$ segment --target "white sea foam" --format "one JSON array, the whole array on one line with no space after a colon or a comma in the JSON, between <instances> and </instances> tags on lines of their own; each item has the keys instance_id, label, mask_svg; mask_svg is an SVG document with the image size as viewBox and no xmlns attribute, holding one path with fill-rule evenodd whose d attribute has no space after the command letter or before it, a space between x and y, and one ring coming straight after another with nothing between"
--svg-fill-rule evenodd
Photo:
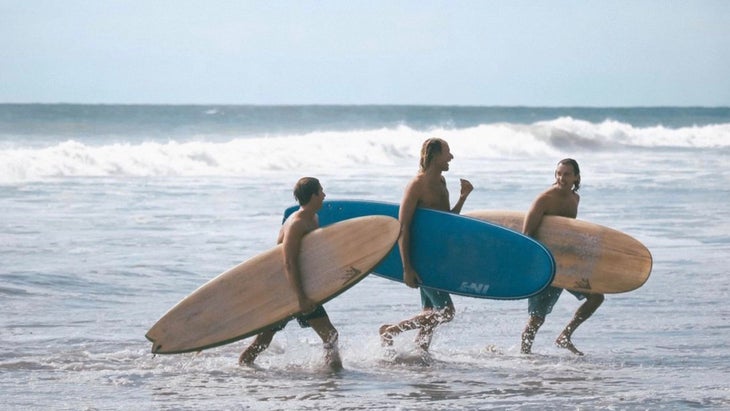
<instances>
[{"instance_id":1,"label":"white sea foam","mask_svg":"<svg viewBox=\"0 0 730 411\"><path fill-rule=\"evenodd\" d=\"M564 117L552 121L536 123L535 127L543 127L547 136L565 135L574 142L584 141L588 144L611 146L622 146L650 148L655 147L692 148L721 148L730 146L730 124L717 124L702 126L695 126L676 128L669 128L659 125L648 127L635 127L629 124L611 120L607 120L597 124L568 117Z\"/></svg>"},{"instance_id":2,"label":"white sea foam","mask_svg":"<svg viewBox=\"0 0 730 411\"><path fill-rule=\"evenodd\" d=\"M102 137L94 142L67 140L40 147L23 147L19 141L4 144L0 150L0 183L14 183L62 177L79 177L240 176L257 175L284 170L305 169L318 171L341 170L353 167L375 167L414 163L423 140L432 136L441 137L448 141L456 157L474 159L555 157L564 152L589 152L664 147L684 149L726 149L730 144L730 124L668 129L661 126L641 128L613 121L595 124L566 117L530 125L498 123L460 129L434 129L422 132L405 126L372 130L314 132L286 136L221 139L214 136L197 136L193 139L179 140L105 143Z\"/></svg>"}]
</instances>

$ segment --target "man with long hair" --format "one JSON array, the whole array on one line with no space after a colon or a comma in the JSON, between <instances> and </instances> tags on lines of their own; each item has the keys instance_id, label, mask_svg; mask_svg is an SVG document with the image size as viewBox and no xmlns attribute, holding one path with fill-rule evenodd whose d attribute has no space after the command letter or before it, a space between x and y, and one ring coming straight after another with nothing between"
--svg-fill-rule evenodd
<instances>
[{"instance_id":1,"label":"man with long hair","mask_svg":"<svg viewBox=\"0 0 730 411\"><path fill-rule=\"evenodd\" d=\"M467 197L474 188L469 181L462 179L460 196L453 208L450 207L449 194L443 172L449 170L449 162L454 158L446 141L438 138L432 138L425 141L422 146L418 173L410 182L406 188L400 205L399 218L401 225L401 234L398 242L404 270L403 278L406 285L412 288L420 287L422 310L418 315L393 325L389 324L382 325L379 330L381 341L385 346L392 345L393 337L401 332L414 329L420 329L415 341L424 352L429 350L434 328L438 325L452 320L455 313L454 305L448 293L422 286L421 280L412 263L410 250L411 236L411 226L416 208L420 207L456 213L460 212Z\"/></svg>"},{"instance_id":2,"label":"man with long hair","mask_svg":"<svg viewBox=\"0 0 730 411\"><path fill-rule=\"evenodd\" d=\"M577 192L580 186L581 179L579 166L576 160L568 158L558 162L555 172L555 183L534 200L524 219L522 232L527 236L534 236L544 216L553 215L576 219L580 197ZM521 338L521 353L530 354L536 334L564 289L550 286L542 292L528 299L528 307L529 319ZM574 331L597 310L604 300L604 294L587 294L569 291L580 300L586 300L577 310L573 318L558 337L555 342L558 347L565 348L577 355L584 355L572 343L571 338Z\"/></svg>"}]
</instances>

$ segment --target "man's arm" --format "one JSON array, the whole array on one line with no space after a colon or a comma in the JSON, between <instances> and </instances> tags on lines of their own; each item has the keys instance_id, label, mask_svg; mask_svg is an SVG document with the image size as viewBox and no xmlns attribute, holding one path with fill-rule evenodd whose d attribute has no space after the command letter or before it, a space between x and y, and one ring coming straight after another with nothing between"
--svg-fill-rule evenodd
<instances>
[{"instance_id":1,"label":"man's arm","mask_svg":"<svg viewBox=\"0 0 730 411\"><path fill-rule=\"evenodd\" d=\"M294 221L284 230L283 243L283 256L286 275L292 289L297 296L299 303L300 309L305 312L312 308L313 304L304 293L302 285L301 274L299 264L299 256L302 240L305 234L304 225L301 221Z\"/></svg>"},{"instance_id":2,"label":"man's arm","mask_svg":"<svg viewBox=\"0 0 730 411\"><path fill-rule=\"evenodd\" d=\"M533 238L539 226L546 211L546 207L547 199L544 195L540 195L532 204L525 216L522 229L522 233Z\"/></svg>"},{"instance_id":3,"label":"man's arm","mask_svg":"<svg viewBox=\"0 0 730 411\"><path fill-rule=\"evenodd\" d=\"M456 214L460 214L463 206L468 196L473 189L472 185L468 180L464 179L460 179L461 188L460 189L460 194L459 198L454 206L451 211L451 212Z\"/></svg>"},{"instance_id":4,"label":"man's arm","mask_svg":"<svg viewBox=\"0 0 730 411\"><path fill-rule=\"evenodd\" d=\"M401 231L398 243L404 270L403 277L404 283L411 288L416 288L421 280L412 265L410 257L411 225L418 201L419 196L418 191L418 184L415 182L411 182L406 189L399 211L399 219L401 226Z\"/></svg>"}]
</instances>

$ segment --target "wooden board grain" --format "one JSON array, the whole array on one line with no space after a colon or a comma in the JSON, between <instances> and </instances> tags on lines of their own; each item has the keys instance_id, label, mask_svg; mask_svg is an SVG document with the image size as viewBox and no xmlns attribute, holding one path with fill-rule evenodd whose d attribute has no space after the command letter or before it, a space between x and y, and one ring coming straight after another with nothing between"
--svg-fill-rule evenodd
<instances>
[{"instance_id":1,"label":"wooden board grain","mask_svg":"<svg viewBox=\"0 0 730 411\"><path fill-rule=\"evenodd\" d=\"M248 337L299 314L298 301L285 275L281 244L226 271L200 287L173 307L147 332L146 336L153 344L152 353L166 354L196 351L229 343ZM392 249L399 235L400 225L395 218L383 216L370 216L348 220L313 231L305 236L302 242L300 258L303 286L306 295L318 303L323 303L343 292L365 277Z\"/></svg>"},{"instance_id":2,"label":"wooden board grain","mask_svg":"<svg viewBox=\"0 0 730 411\"><path fill-rule=\"evenodd\" d=\"M544 216L535 238L547 247L553 254L556 264L555 277L551 285L565 289L588 293L619 293L626 292L639 288L648 280L652 267L652 257L649 251L641 242L626 234L608 227L580 220L556 216ZM465 213L466 215L494 223L521 232L524 216L524 212L499 210L478 210Z\"/></svg>"}]
</instances>

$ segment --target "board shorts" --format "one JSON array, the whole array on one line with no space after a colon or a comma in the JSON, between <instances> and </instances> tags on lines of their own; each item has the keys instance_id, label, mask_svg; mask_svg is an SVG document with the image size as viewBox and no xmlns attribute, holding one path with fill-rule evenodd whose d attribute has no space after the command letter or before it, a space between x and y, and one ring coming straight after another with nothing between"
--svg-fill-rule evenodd
<instances>
[{"instance_id":1,"label":"board shorts","mask_svg":"<svg viewBox=\"0 0 730 411\"><path fill-rule=\"evenodd\" d=\"M563 289L551 286L548 286L545 290L535 295L528 298L528 311L529 315L544 318L551 312L555 304L563 291ZM586 298L585 294L575 291L568 290L568 292L574 295L578 300L582 300Z\"/></svg>"},{"instance_id":2,"label":"board shorts","mask_svg":"<svg viewBox=\"0 0 730 411\"><path fill-rule=\"evenodd\" d=\"M309 320L327 317L327 313L322 305L318 305L312 312L295 317L301 328L307 328L311 327ZM281 323L270 328L270 331L278 332L284 329L291 319Z\"/></svg>"},{"instance_id":3,"label":"board shorts","mask_svg":"<svg viewBox=\"0 0 730 411\"><path fill-rule=\"evenodd\" d=\"M432 288L420 287L420 292L421 298L422 308L427 309L432 309L441 310L453 304L452 300L449 293L433 289Z\"/></svg>"}]
</instances>

